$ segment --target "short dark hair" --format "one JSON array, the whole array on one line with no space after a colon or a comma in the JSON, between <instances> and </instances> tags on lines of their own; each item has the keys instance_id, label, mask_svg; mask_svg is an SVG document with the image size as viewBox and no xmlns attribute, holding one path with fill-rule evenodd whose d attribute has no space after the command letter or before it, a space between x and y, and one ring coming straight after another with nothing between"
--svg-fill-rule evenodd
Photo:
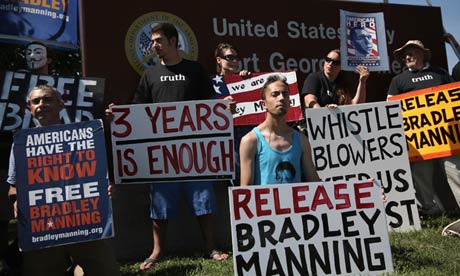
<instances>
[{"instance_id":1,"label":"short dark hair","mask_svg":"<svg viewBox=\"0 0 460 276\"><path fill-rule=\"evenodd\" d=\"M37 90L51 91L58 101L63 103L63 100L61 94L55 87L47 85L40 85L33 87L29 92L29 96L32 91ZM30 99L29 100L30 102Z\"/></svg>"},{"instance_id":2,"label":"short dark hair","mask_svg":"<svg viewBox=\"0 0 460 276\"><path fill-rule=\"evenodd\" d=\"M168 40L174 37L175 39L176 37L176 47L178 47L178 43L179 41L178 36L178 32L174 25L170 23L167 23L163 22L156 25L151 28L151 34L161 32L168 38Z\"/></svg>"},{"instance_id":3,"label":"short dark hair","mask_svg":"<svg viewBox=\"0 0 460 276\"><path fill-rule=\"evenodd\" d=\"M239 51L239 50L231 44L223 42L225 43L219 43L216 47L214 52L214 56L215 60L217 57L223 57L224 55L224 51L228 49L234 50L238 55ZM221 73L221 65L219 64L218 63L216 69L218 74Z\"/></svg>"},{"instance_id":4,"label":"short dark hair","mask_svg":"<svg viewBox=\"0 0 460 276\"><path fill-rule=\"evenodd\" d=\"M287 83L287 79L284 75L278 74L274 74L276 75L271 75L268 77L267 78L261 90L261 99L264 100L266 99L265 93L268 86L272 83L279 81L283 82L288 88L289 91L289 84Z\"/></svg>"}]
</instances>

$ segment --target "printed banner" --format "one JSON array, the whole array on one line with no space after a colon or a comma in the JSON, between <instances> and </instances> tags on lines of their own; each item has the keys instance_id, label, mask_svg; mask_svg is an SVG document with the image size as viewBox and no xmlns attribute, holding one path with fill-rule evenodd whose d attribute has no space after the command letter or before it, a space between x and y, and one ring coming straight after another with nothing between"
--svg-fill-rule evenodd
<instances>
[{"instance_id":1,"label":"printed banner","mask_svg":"<svg viewBox=\"0 0 460 276\"><path fill-rule=\"evenodd\" d=\"M347 182L329 183L318 182L313 183L239 187L229 188L229 196L234 265L235 275L379 275L393 270L389 239L380 187L371 181L361 182L345 181Z\"/></svg>"},{"instance_id":2,"label":"printed banner","mask_svg":"<svg viewBox=\"0 0 460 276\"><path fill-rule=\"evenodd\" d=\"M103 105L103 101L105 80L98 78L88 78L62 77L47 75L39 75L21 72L5 71L0 71L0 131L13 131L19 129L23 129L37 126L38 122L33 119L31 114L27 107L28 94L33 87L46 84L55 87L61 94L64 101L65 107L60 114L63 123L68 123L92 120L96 118L101 118L104 109Z\"/></svg>"},{"instance_id":3,"label":"printed banner","mask_svg":"<svg viewBox=\"0 0 460 276\"><path fill-rule=\"evenodd\" d=\"M233 115L235 126L250 125L257 125L263 122L265 119L266 112L263 108L261 102L261 90L267 78L271 75L280 74L285 76L289 85L291 107L286 116L286 120L289 122L302 120L303 118L297 82L296 71L290 71L288 72L253 73L250 77L242 77L237 74L231 75L216 75L211 77L216 94L215 98L223 98L229 95L231 95L237 103L236 114Z\"/></svg>"},{"instance_id":4,"label":"printed banner","mask_svg":"<svg viewBox=\"0 0 460 276\"><path fill-rule=\"evenodd\" d=\"M17 176L18 227L20 248L25 251L35 249L96 240L113 236L112 213L111 202L107 192L108 188L107 165L104 134L102 122L97 120L78 123L34 128L19 131L14 137L14 154Z\"/></svg>"},{"instance_id":5,"label":"printed banner","mask_svg":"<svg viewBox=\"0 0 460 276\"><path fill-rule=\"evenodd\" d=\"M384 15L382 12L378 13L357 13L340 10L341 34L340 33L341 43L341 59L342 69L346 71L354 71L356 66L363 65L368 67L370 71L389 71L389 65L387 47L387 43L385 30Z\"/></svg>"},{"instance_id":6,"label":"printed banner","mask_svg":"<svg viewBox=\"0 0 460 276\"><path fill-rule=\"evenodd\" d=\"M221 100L177 102L154 104L121 105L111 107L114 117L111 126L112 147L115 183L145 183L175 181L187 181L213 179L234 179L234 150L232 113L227 109L227 101Z\"/></svg>"},{"instance_id":7,"label":"printed banner","mask_svg":"<svg viewBox=\"0 0 460 276\"><path fill-rule=\"evenodd\" d=\"M79 1L75 0L31 1L22 1L0 0L0 16L1 20L0 29L0 39L15 40L45 40L47 44L52 44L68 48L79 48L78 33L78 5Z\"/></svg>"},{"instance_id":8,"label":"printed banner","mask_svg":"<svg viewBox=\"0 0 460 276\"><path fill-rule=\"evenodd\" d=\"M404 129L409 150L409 157L410 161L426 160L460 154L460 82L453 83L397 95L390 97L389 100L401 100Z\"/></svg>"},{"instance_id":9,"label":"printed banner","mask_svg":"<svg viewBox=\"0 0 460 276\"><path fill-rule=\"evenodd\" d=\"M396 231L408 231L421 229L416 202L403 127L400 102L378 102L374 103L343 106L334 109L326 108L306 109L306 121L309 140L311 144L313 160L319 175L323 181L356 180L364 180L372 178L380 181L387 197L386 211L389 228Z\"/></svg>"}]
</instances>

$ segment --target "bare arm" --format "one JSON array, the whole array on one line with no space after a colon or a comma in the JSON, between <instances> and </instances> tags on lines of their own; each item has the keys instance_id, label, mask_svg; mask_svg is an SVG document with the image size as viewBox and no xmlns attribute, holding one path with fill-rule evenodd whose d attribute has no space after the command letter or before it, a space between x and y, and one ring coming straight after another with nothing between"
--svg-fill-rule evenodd
<instances>
[{"instance_id":1,"label":"bare arm","mask_svg":"<svg viewBox=\"0 0 460 276\"><path fill-rule=\"evenodd\" d=\"M243 137L240 144L240 169L241 167L240 174L240 186L246 186L254 184L254 173L255 167L254 167L257 150L257 140L256 136L253 131L251 131Z\"/></svg>"},{"instance_id":2,"label":"bare arm","mask_svg":"<svg viewBox=\"0 0 460 276\"><path fill-rule=\"evenodd\" d=\"M311 147L307 137L304 134L300 133L299 135L301 143L302 151L302 159L301 157L302 165L302 170L306 178L306 181L309 182L321 181L317 173L315 166L313 162L312 157Z\"/></svg>"},{"instance_id":3,"label":"bare arm","mask_svg":"<svg viewBox=\"0 0 460 276\"><path fill-rule=\"evenodd\" d=\"M16 199L17 191L15 186L10 185L9 187L8 194L9 198L12 200L14 213L14 217L17 218L17 201Z\"/></svg>"},{"instance_id":4,"label":"bare arm","mask_svg":"<svg viewBox=\"0 0 460 276\"><path fill-rule=\"evenodd\" d=\"M307 108L319 108L321 107L319 103L316 101L318 100L316 96L313 94L306 94L304 97L304 101L306 109Z\"/></svg>"},{"instance_id":5,"label":"bare arm","mask_svg":"<svg viewBox=\"0 0 460 276\"><path fill-rule=\"evenodd\" d=\"M356 104L363 103L366 101L366 93L367 95L366 86L367 79L369 76L369 71L367 67L365 66L357 66L355 72L359 74L359 82L357 88L356 93L353 99L352 100L352 104Z\"/></svg>"}]
</instances>

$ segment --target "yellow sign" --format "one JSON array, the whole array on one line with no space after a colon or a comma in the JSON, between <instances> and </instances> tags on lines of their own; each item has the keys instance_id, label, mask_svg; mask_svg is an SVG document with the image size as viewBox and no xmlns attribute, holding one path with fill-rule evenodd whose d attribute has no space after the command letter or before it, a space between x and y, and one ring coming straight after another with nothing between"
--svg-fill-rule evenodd
<instances>
[{"instance_id":1,"label":"yellow sign","mask_svg":"<svg viewBox=\"0 0 460 276\"><path fill-rule=\"evenodd\" d=\"M409 149L409 158L411 161L424 160L454 155L460 153L460 82L448 84L402 94L391 97L390 100L401 100L401 104L403 119L403 124Z\"/></svg>"}]
</instances>

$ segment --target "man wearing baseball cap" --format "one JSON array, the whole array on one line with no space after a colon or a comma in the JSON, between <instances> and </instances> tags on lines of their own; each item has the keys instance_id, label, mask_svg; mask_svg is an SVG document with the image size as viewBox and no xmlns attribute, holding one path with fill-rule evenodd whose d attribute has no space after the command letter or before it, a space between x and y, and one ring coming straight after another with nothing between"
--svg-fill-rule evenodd
<instances>
[{"instance_id":1,"label":"man wearing baseball cap","mask_svg":"<svg viewBox=\"0 0 460 276\"><path fill-rule=\"evenodd\" d=\"M430 215L440 213L445 210L434 188L434 185L445 185L446 180L447 181L455 197L458 209L460 202L460 155L451 156L435 159L419 161L411 163L411 170L420 214ZM405 64L408 68L393 78L388 89L388 97L408 92L427 88L449 83L453 81L448 72L441 68L433 66L429 63L431 56L430 49L424 47L423 43L418 40L409 40L406 44L393 52L395 58Z\"/></svg>"}]
</instances>

